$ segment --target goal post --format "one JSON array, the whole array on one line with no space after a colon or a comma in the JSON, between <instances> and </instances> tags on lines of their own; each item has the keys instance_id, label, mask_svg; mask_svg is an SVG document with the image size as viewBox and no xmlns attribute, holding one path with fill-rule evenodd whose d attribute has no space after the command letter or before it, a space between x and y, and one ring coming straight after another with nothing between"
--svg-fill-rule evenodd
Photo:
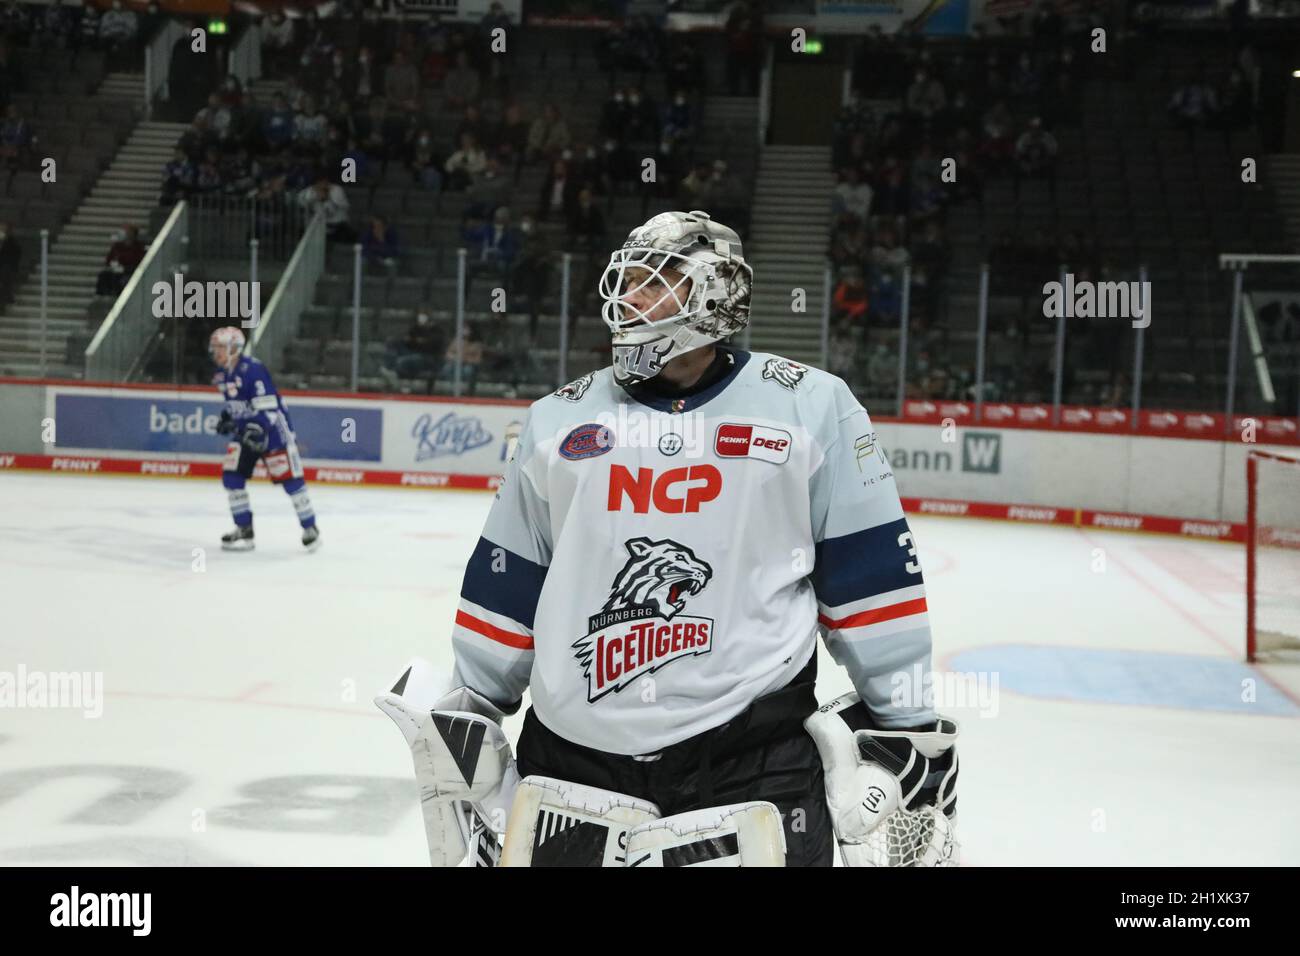
<instances>
[{"instance_id":1,"label":"goal post","mask_svg":"<svg viewBox=\"0 0 1300 956\"><path fill-rule=\"evenodd\" d=\"M1281 652L1285 654L1300 652L1300 457L1252 450L1247 456L1246 603L1247 631L1246 639L1247 661L1253 661Z\"/></svg>"}]
</instances>

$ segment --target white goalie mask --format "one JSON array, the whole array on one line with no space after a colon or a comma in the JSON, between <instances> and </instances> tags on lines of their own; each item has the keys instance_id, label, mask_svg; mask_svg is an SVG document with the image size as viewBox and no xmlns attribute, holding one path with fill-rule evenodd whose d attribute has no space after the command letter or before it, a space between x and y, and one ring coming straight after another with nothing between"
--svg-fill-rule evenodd
<instances>
[{"instance_id":1,"label":"white goalie mask","mask_svg":"<svg viewBox=\"0 0 1300 956\"><path fill-rule=\"evenodd\" d=\"M612 332L613 370L615 379L621 386L652 378L675 356L717 342L743 329L748 324L752 269L743 259L741 242L735 230L711 220L707 212L663 212L632 231L623 246L613 252L600 282L603 320Z\"/></svg>"}]
</instances>

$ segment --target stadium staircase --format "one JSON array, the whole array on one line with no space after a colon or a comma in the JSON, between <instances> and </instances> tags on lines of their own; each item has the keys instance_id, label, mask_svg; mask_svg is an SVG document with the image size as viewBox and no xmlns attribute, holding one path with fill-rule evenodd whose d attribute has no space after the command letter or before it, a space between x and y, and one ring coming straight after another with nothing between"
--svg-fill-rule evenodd
<instances>
[{"instance_id":1,"label":"stadium staircase","mask_svg":"<svg viewBox=\"0 0 1300 956\"><path fill-rule=\"evenodd\" d=\"M833 184L829 146L765 146L761 151L754 197L749 259L755 270L755 285L752 298L750 346L753 350L774 352L797 361L821 364L821 322L825 263L831 227L829 205ZM798 287L806 293L804 312L792 312L792 291Z\"/></svg>"},{"instance_id":2,"label":"stadium staircase","mask_svg":"<svg viewBox=\"0 0 1300 956\"><path fill-rule=\"evenodd\" d=\"M87 340L88 312L95 298L95 284L114 232L127 224L145 225L158 200L162 168L170 158L173 146L185 127L181 124L141 121L64 228L50 241L47 309L46 374L51 377L80 377L83 370L75 346ZM0 365L19 376L40 375L40 272L37 267L28 276L0 321ZM116 103L138 96L143 84L142 75L108 74L92 98ZM91 316L91 322L103 316L112 300L101 299L101 315Z\"/></svg>"}]
</instances>

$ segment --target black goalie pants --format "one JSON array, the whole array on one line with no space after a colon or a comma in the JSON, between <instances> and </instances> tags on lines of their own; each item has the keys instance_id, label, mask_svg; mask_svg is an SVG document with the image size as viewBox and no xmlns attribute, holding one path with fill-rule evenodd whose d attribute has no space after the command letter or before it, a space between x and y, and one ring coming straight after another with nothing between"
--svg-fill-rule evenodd
<instances>
[{"instance_id":1,"label":"black goalie pants","mask_svg":"<svg viewBox=\"0 0 1300 956\"><path fill-rule=\"evenodd\" d=\"M638 757L612 754L575 744L548 729L529 708L517 747L517 768L521 776L540 775L618 792L654 802L664 816L747 801L767 801L775 804L782 816L787 842L787 866L832 866L833 835L825 798L822 766L814 744L802 723L817 707L814 691L817 654L787 687L766 696L726 724L649 755Z\"/></svg>"}]
</instances>

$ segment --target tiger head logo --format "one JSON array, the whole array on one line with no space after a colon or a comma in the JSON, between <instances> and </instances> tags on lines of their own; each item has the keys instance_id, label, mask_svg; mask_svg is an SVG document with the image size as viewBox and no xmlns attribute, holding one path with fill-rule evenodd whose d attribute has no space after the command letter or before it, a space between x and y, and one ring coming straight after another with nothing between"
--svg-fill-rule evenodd
<instances>
[{"instance_id":1,"label":"tiger head logo","mask_svg":"<svg viewBox=\"0 0 1300 956\"><path fill-rule=\"evenodd\" d=\"M806 367L782 358L771 358L765 363L761 375L762 380L774 380L779 384L792 391L797 387L808 370Z\"/></svg>"},{"instance_id":2,"label":"tiger head logo","mask_svg":"<svg viewBox=\"0 0 1300 956\"><path fill-rule=\"evenodd\" d=\"M572 402L577 402L582 399L590 387L594 379L595 373L590 372L556 390L553 394Z\"/></svg>"},{"instance_id":3,"label":"tiger head logo","mask_svg":"<svg viewBox=\"0 0 1300 956\"><path fill-rule=\"evenodd\" d=\"M631 557L615 579L609 598L602 609L602 613L632 607L652 608L659 617L669 619L684 609L686 596L700 593L713 576L712 568L692 552L690 548L670 540L652 541L644 537L627 540L625 546Z\"/></svg>"}]
</instances>

